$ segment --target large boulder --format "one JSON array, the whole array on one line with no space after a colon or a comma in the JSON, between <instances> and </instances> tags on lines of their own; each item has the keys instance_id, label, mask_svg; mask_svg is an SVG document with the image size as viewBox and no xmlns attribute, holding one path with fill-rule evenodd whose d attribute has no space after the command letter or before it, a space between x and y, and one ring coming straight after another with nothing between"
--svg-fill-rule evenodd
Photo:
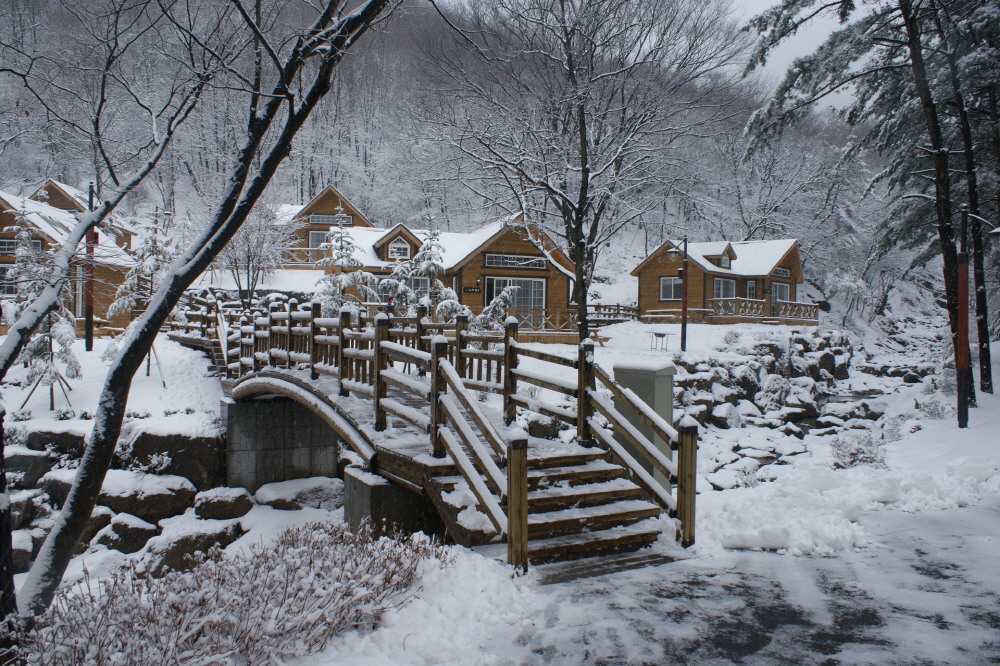
<instances>
[{"instance_id":1,"label":"large boulder","mask_svg":"<svg viewBox=\"0 0 1000 666\"><path fill-rule=\"evenodd\" d=\"M195 498L194 507L195 513L198 517L206 519L223 520L239 518L247 514L252 508L254 504L252 497L245 488L235 488L221 487L199 493Z\"/></svg>"},{"instance_id":2,"label":"large boulder","mask_svg":"<svg viewBox=\"0 0 1000 666\"><path fill-rule=\"evenodd\" d=\"M83 553L88 547L90 542L99 532L110 524L115 514L108 508L104 506L96 506L86 523L79 541L74 550L75 554Z\"/></svg>"},{"instance_id":3,"label":"large boulder","mask_svg":"<svg viewBox=\"0 0 1000 666\"><path fill-rule=\"evenodd\" d=\"M296 510L307 507L332 510L343 506L343 480L326 477L313 477L267 484L258 489L255 496L258 503L282 510Z\"/></svg>"},{"instance_id":4,"label":"large boulder","mask_svg":"<svg viewBox=\"0 0 1000 666\"><path fill-rule=\"evenodd\" d=\"M27 528L34 519L47 512L42 502L47 498L41 489L15 490L10 493L10 510L11 530L17 530Z\"/></svg>"},{"instance_id":5,"label":"large boulder","mask_svg":"<svg viewBox=\"0 0 1000 666\"><path fill-rule=\"evenodd\" d=\"M6 446L4 451L5 466L9 481L14 488L34 488L39 481L55 464L56 458L44 450L36 450L23 446Z\"/></svg>"},{"instance_id":6,"label":"large boulder","mask_svg":"<svg viewBox=\"0 0 1000 666\"><path fill-rule=\"evenodd\" d=\"M110 524L99 532L94 540L96 543L124 553L133 553L142 549L149 540L159 534L158 527L130 514L117 514L111 521Z\"/></svg>"},{"instance_id":7,"label":"large boulder","mask_svg":"<svg viewBox=\"0 0 1000 666\"><path fill-rule=\"evenodd\" d=\"M108 507L116 513L129 513L153 524L164 518L181 514L192 504L196 491L190 481L178 476L148 474L124 470L108 470L97 503ZM49 471L40 482L57 506L61 506L77 471L70 469Z\"/></svg>"},{"instance_id":8,"label":"large boulder","mask_svg":"<svg viewBox=\"0 0 1000 666\"><path fill-rule=\"evenodd\" d=\"M25 447L37 451L45 451L50 449L58 454L77 458L81 457L85 448L85 434L71 431L56 431L34 430L27 433L25 441Z\"/></svg>"},{"instance_id":9,"label":"large boulder","mask_svg":"<svg viewBox=\"0 0 1000 666\"><path fill-rule=\"evenodd\" d=\"M181 476L189 480L197 490L206 490L224 484L226 479L225 443L216 436L192 436L177 434L162 434L137 430L119 450L118 455L121 463L132 463L153 469L162 474Z\"/></svg>"},{"instance_id":10,"label":"large boulder","mask_svg":"<svg viewBox=\"0 0 1000 666\"><path fill-rule=\"evenodd\" d=\"M30 530L16 530L11 533L12 547L11 557L12 556L13 573L17 574L26 572L30 567L31 562L33 558L32 535Z\"/></svg>"},{"instance_id":11,"label":"large boulder","mask_svg":"<svg viewBox=\"0 0 1000 666\"><path fill-rule=\"evenodd\" d=\"M198 530L193 532L187 530L165 533L148 541L147 554L143 564L145 572L154 577L159 577L170 571L184 571L190 569L197 560L197 555L206 553L215 547L224 548L242 536L246 532L238 522L218 521L199 521Z\"/></svg>"},{"instance_id":12,"label":"large boulder","mask_svg":"<svg viewBox=\"0 0 1000 666\"><path fill-rule=\"evenodd\" d=\"M729 403L723 403L715 407L712 411L709 420L711 424L723 429L738 428L742 427L742 418L738 407Z\"/></svg>"}]
</instances>

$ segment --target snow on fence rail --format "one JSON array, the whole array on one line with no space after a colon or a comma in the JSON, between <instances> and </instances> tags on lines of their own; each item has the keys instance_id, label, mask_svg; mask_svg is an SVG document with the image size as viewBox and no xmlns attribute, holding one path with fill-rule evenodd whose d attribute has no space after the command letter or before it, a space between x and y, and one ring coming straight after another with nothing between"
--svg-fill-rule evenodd
<instances>
[{"instance_id":1,"label":"snow on fence rail","mask_svg":"<svg viewBox=\"0 0 1000 666\"><path fill-rule=\"evenodd\" d=\"M527 347L518 342L520 323L509 317L501 331L478 333L468 331L469 318L460 316L451 322L433 322L421 306L414 317L394 317L382 312L371 319L365 311L342 310L337 317L320 317L319 304L272 304L266 313L224 309L216 302L193 299L194 310L184 313L175 326L175 335L226 348L222 358L235 360L219 367L232 376L245 377L267 369L306 369L313 381L323 375L336 378L338 395L359 394L373 399L375 431L388 428L388 414L427 432L434 457L450 456L498 532L508 538L508 556L517 566L526 566L527 466L525 438L503 438L472 396L471 390L501 394L504 420L509 426L516 418L518 407L574 425L580 442L601 447L628 470L634 482L678 521L683 545L693 544L697 424L687 423L677 429L595 363L592 340L581 341L575 360ZM555 393L556 399L529 398L517 392L521 382ZM521 358L544 364L543 370L518 368ZM575 371L575 381L558 377L555 368ZM651 436L644 434L625 415L649 429ZM657 447L656 441L668 443L666 451Z\"/></svg>"}]
</instances>

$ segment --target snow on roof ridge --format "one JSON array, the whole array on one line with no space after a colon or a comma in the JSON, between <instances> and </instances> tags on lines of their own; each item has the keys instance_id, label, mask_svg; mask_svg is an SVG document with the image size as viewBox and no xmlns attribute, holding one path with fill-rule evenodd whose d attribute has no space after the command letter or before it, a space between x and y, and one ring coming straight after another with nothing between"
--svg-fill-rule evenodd
<instances>
[{"instance_id":1,"label":"snow on roof ridge","mask_svg":"<svg viewBox=\"0 0 1000 666\"><path fill-rule=\"evenodd\" d=\"M797 241L795 238L781 239L753 240L743 241L724 241L726 240L688 242L688 256L703 268L712 272L746 276L767 275ZM720 255L728 245L736 255L729 268L723 268L711 262L707 257ZM669 240L671 244L678 248L683 248L683 240ZM765 247L767 251L760 251ZM748 250L741 253L741 249ZM746 246L756 246L751 248Z\"/></svg>"}]
</instances>

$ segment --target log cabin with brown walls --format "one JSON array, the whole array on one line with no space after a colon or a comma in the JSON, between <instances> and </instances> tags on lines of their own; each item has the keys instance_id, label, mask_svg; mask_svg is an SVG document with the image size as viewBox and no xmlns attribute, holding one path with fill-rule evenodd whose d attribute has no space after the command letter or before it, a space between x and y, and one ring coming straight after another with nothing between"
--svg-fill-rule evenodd
<instances>
[{"instance_id":1,"label":"log cabin with brown walls","mask_svg":"<svg viewBox=\"0 0 1000 666\"><path fill-rule=\"evenodd\" d=\"M326 242L326 236L330 229L342 223L345 227L371 228L375 225L341 193L332 186L327 186L323 190L304 206L288 205L279 206L277 224L288 225L295 227L292 240L285 259L284 267L290 269L313 269L317 261L327 255L318 245Z\"/></svg>"},{"instance_id":2,"label":"log cabin with brown walls","mask_svg":"<svg viewBox=\"0 0 1000 666\"><path fill-rule=\"evenodd\" d=\"M775 240L735 242L721 241L688 243L687 305L689 322L726 324L741 323L775 323L797 325L817 325L817 308L815 304L797 302L799 287L804 281L797 240L791 239ZM667 241L652 253L631 272L638 278L638 304L641 318L651 322L675 322L680 320L683 282L679 274L683 259L683 241Z\"/></svg>"},{"instance_id":3,"label":"log cabin with brown walls","mask_svg":"<svg viewBox=\"0 0 1000 666\"><path fill-rule=\"evenodd\" d=\"M17 244L16 233L13 229L21 216L33 231L33 246L40 253L57 250L77 221L74 212L31 199L0 191L0 294L5 302L17 298L17 287L7 277L15 262ZM98 243L94 250L94 311L97 329L123 329L129 324L130 314L124 313L109 318L108 310L134 261L108 234L98 232ZM84 283L86 259L85 250L82 245L71 264L70 280L65 297L66 308L75 315L78 334L83 330Z\"/></svg>"},{"instance_id":4,"label":"log cabin with brown walls","mask_svg":"<svg viewBox=\"0 0 1000 666\"><path fill-rule=\"evenodd\" d=\"M515 220L494 221L473 232L440 232L439 240L444 249L444 273L439 278L444 285L454 290L460 302L477 314L507 286L518 287L513 296L514 304L509 312L531 328L561 329L571 327L569 310L570 280L573 273L573 264L539 228ZM357 259L363 264L360 268L381 277L391 273L394 262L412 259L420 249L429 232L399 224L389 229L352 228L348 231L357 249ZM428 288L425 280L414 278L416 282L411 286L419 292ZM332 266L325 269L328 274L341 270Z\"/></svg>"},{"instance_id":5,"label":"log cabin with brown walls","mask_svg":"<svg viewBox=\"0 0 1000 666\"><path fill-rule=\"evenodd\" d=\"M74 212L84 212L89 210L89 196L86 192L52 179L48 179L32 194L27 198L33 201L41 202L58 209ZM98 227L99 231L109 235L122 249L131 250L137 233L134 226L118 213L113 213Z\"/></svg>"}]
</instances>

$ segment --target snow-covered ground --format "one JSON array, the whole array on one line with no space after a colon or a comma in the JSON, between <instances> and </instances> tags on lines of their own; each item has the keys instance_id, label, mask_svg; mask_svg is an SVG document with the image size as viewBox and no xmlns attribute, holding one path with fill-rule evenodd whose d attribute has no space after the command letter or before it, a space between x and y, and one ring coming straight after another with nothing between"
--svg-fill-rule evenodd
<instances>
[{"instance_id":1,"label":"snow-covered ground","mask_svg":"<svg viewBox=\"0 0 1000 666\"><path fill-rule=\"evenodd\" d=\"M840 435L863 437L885 463L833 469L835 437L807 434L791 464L769 466L768 479L728 490L702 492L698 499L698 545L684 553L668 540L654 547L682 558L674 563L555 585L540 585L542 566L517 579L506 566L459 547L450 566L428 563L419 587L374 630L344 633L322 653L292 661L300 666L328 664L715 663L815 663L989 663L1000 659L1000 578L994 573L1000 533L1000 398L981 394L966 431L956 429L951 397L931 383L904 385L898 380L857 374L842 387L849 391L878 387L885 390L886 416L870 430ZM163 389L156 371L137 377L129 409L144 415L144 426L185 431L211 426L220 394L216 378L205 377L205 359L165 340L157 345L168 389ZM290 512L257 505L241 522L248 532L227 550L233 551L273 539L284 527L319 520L342 520L342 512L312 509ZM672 328L624 324L606 330L612 341L597 350L597 361L610 369L616 363L669 359L678 346L672 337L669 352L649 349L649 331ZM77 413L93 408L102 377L99 352L81 355L85 372L71 395ZM692 326L688 353L723 359L734 343L726 341L727 327ZM73 561L66 579L77 581L85 569L96 579L129 556L102 549ZM709 429L702 443L737 440L743 448L774 437L799 442L769 429L749 427L723 431ZM87 427L86 420L55 421L48 413L48 395L36 395L28 404L33 419L17 424L33 428ZM787 341L791 328L743 326L737 330L743 340ZM191 511L163 522L164 532L178 533L199 528ZM24 388L4 387L9 412L21 403Z\"/></svg>"},{"instance_id":2,"label":"snow-covered ground","mask_svg":"<svg viewBox=\"0 0 1000 666\"><path fill-rule=\"evenodd\" d=\"M950 408L942 419L929 418L916 404L950 397L929 393L926 384L903 387L886 398L896 440L884 442L884 465L832 469L831 437L806 436L807 451L767 483L698 495L698 544L679 562L556 585L539 585L539 567L523 578L512 578L508 568L457 548L454 565L428 571L410 602L385 617L378 631L346 634L322 654L300 659L299 665L360 664L726 663L730 662L777 663L995 663L1000 657L1000 579L995 574L1000 528L1000 398L983 394L966 431L958 431ZM747 428L727 433L749 440L763 436L762 429ZM713 333L693 336L696 346L711 348ZM658 544L665 553L676 553L676 545ZM617 354L613 342L605 357Z\"/></svg>"}]
</instances>

